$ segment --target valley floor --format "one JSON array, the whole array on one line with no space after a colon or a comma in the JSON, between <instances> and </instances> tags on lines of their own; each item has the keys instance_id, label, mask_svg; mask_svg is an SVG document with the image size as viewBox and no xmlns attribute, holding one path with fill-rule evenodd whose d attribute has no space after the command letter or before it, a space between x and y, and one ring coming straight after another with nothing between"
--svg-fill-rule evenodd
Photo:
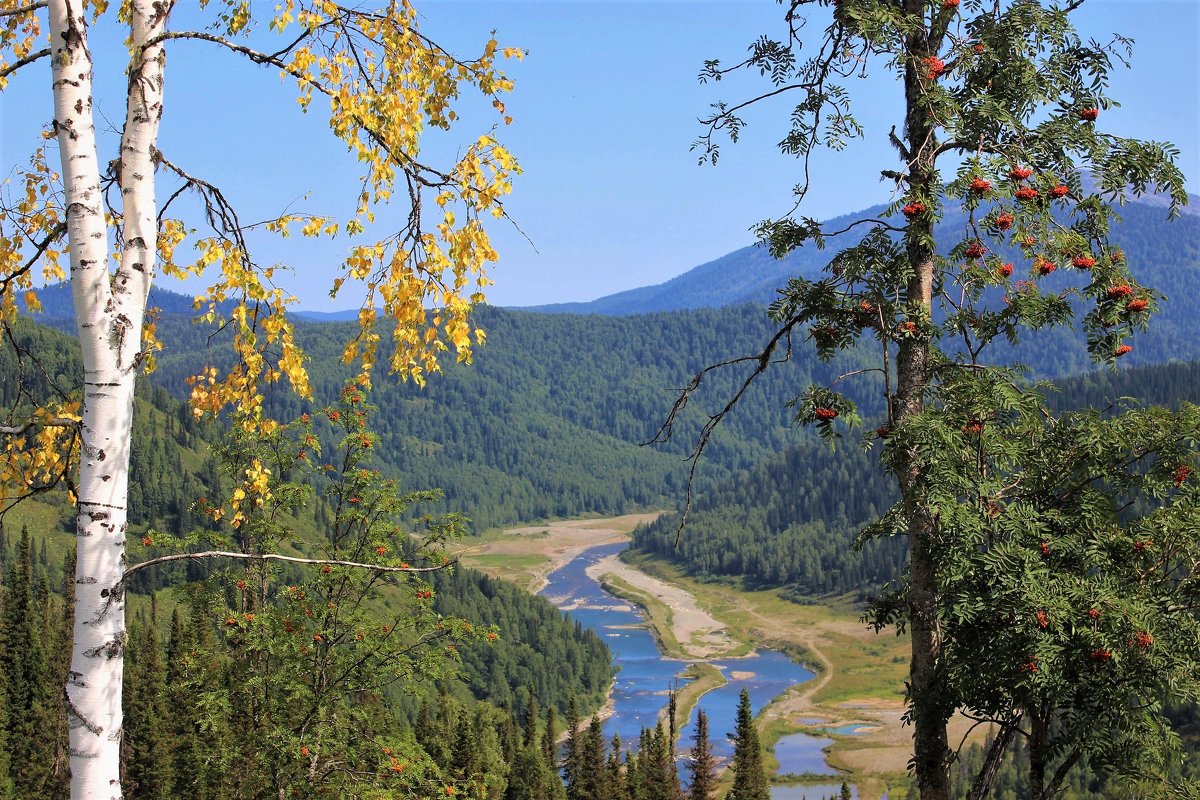
<instances>
[{"instance_id":1,"label":"valley floor","mask_svg":"<svg viewBox=\"0 0 1200 800\"><path fill-rule=\"evenodd\" d=\"M871 800L888 791L892 798L903 796L911 750L911 730L902 725L904 679L907 675L909 648L907 637L874 633L860 621L860 612L848 603L800 605L782 598L779 590L746 591L725 583L707 583L685 576L669 562L638 555L622 560L606 559L588 571L611 591L643 607L665 653L692 662L744 654L762 645L789 652L818 672L816 678L778 697L758 715L765 745L769 748L787 733L802 731L833 739L825 754L830 765L846 772L846 779L857 785L862 799ZM463 555L465 564L536 590L543 586L547 575L590 547L625 540L636 525L657 515L639 514L614 518L558 521L493 533ZM967 733L971 721L960 717L952 723L951 738L956 744ZM861 725L853 734L840 734L832 729L848 725Z\"/></svg>"},{"instance_id":2,"label":"valley floor","mask_svg":"<svg viewBox=\"0 0 1200 800\"><path fill-rule=\"evenodd\" d=\"M460 554L460 558L466 565L496 577L509 580L537 594L545 585L547 576L591 547L627 540L637 525L657 519L661 511L608 518L589 518L553 521L491 532L470 541L474 543Z\"/></svg>"}]
</instances>

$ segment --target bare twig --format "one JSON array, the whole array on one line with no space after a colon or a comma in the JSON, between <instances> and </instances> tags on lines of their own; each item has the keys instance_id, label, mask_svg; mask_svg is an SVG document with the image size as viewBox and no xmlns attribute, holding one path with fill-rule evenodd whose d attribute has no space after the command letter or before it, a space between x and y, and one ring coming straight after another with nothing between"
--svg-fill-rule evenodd
<instances>
[{"instance_id":1,"label":"bare twig","mask_svg":"<svg viewBox=\"0 0 1200 800\"><path fill-rule=\"evenodd\" d=\"M757 354L739 357L710 365L695 374L687 386L682 389L666 419L652 439L641 443L645 445L668 442L673 434L675 423L687 404L692 394L697 390L708 373L726 367L749 362L755 362L755 368L745 379L732 397L719 412L709 417L698 436L696 445L686 460L691 461L685 499L676 536L677 545L690 512L695 477L700 458L716 428L739 401L752 384L773 363L780 363L789 360L791 353L791 330L803 321L803 317L792 317L772 337L764 349ZM785 354L779 358L772 358L781 342L786 342Z\"/></svg>"}]
</instances>

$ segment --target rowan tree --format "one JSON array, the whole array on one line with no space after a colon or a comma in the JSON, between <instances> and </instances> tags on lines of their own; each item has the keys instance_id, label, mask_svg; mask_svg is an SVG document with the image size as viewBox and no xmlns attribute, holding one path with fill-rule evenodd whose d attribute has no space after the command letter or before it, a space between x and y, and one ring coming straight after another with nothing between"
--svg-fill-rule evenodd
<instances>
[{"instance_id":1,"label":"rowan tree","mask_svg":"<svg viewBox=\"0 0 1200 800\"><path fill-rule=\"evenodd\" d=\"M361 285L361 331L345 348L366 377L377 358L376 308L392 321L392 372L420 381L451 346L465 360L481 334L471 328L469 313L487 282L485 267L496 258L482 222L501 215L516 163L491 132L473 139L455 162L441 168L422 161L421 132L453 127L461 94L474 89L508 122L501 96L512 87L496 62L522 53L489 40L476 58L458 58L420 32L415 9L404 0L388 2L377 10L317 0L285 0L266 16L245 0L203 1L195 12L168 1L133 0L110 8L105 0L3 0L0 4L0 86L42 75L53 91L54 119L0 198L0 324L7 330L17 313L19 296L36 310L35 283L70 280L83 359L83 383L44 397L27 394L0 427L0 506L66 483L78 507L77 607L70 678L67 685L73 797L120 797L118 755L125 620L121 584L126 567L127 483L134 380L152 366L159 346L145 304L157 274L205 279L209 288L196 298L199 317L224 329L237 358L227 372L209 368L193 380L192 399L196 413L215 415L234 407L243 426L272 431L260 408L266 388L286 378L296 393L309 396L308 378L285 311L289 298L250 246L252 235L350 238L333 294L347 281ZM185 156L159 147L169 49L208 46L221 56L276 71L296 86L300 110L327 109L331 134L341 140L361 168L355 213L346 219L288 211L261 222L245 223L225 190L188 168ZM125 109L116 118L120 139L109 153L95 126L92 34L125 38ZM259 485L250 479L242 488L251 503ZM198 209L192 222L180 216L190 201ZM22 354L36 375L37 353Z\"/></svg>"},{"instance_id":2,"label":"rowan tree","mask_svg":"<svg viewBox=\"0 0 1200 800\"><path fill-rule=\"evenodd\" d=\"M1094 360L1110 366L1132 350L1128 338L1143 326L1162 298L1136 280L1136 270L1109 238L1121 201L1152 189L1166 194L1171 215L1187 201L1172 145L1105 134L1102 115L1117 104L1107 94L1110 72L1128 58L1131 42L1117 34L1106 42L1081 39L1071 20L1084 1L980 0L793 0L785 5L784 34L758 38L745 59L732 66L707 61L700 79L716 81L739 70L754 70L772 82L769 90L741 102L715 105L697 145L703 161L716 161L724 133L736 141L745 125L744 108L796 96L780 149L800 160L795 209L783 217L764 221L756 229L776 257L800 247L838 246L819 279L792 278L769 310L779 329L761 352L707 368L684 390L660 435L669 437L675 416L713 368L742 365L747 371L742 388L702 431L695 455L748 387L774 364L790 360L796 339L809 338L823 361L847 350L875 354L860 374L878 378L883 420L867 444L882 443L884 465L895 476L902 498L885 531L909 539L909 567L902 586L878 620L896 623L912 635L907 719L915 726L913 767L923 800L944 800L950 797L948 720L970 695L961 681L975 676L968 668L952 675L949 653L969 654L950 642L948 585L961 578L956 561L969 541L944 513L941 457L951 458L913 432L939 420L970 443L995 419L1007 419L1013 408L995 403L990 355L997 343L1016 343L1030 331L1081 321ZM824 146L838 151L852 139L875 133L896 151L896 163L879 166L894 195L884 212L833 229L803 214L811 158ZM795 399L797 419L830 440L861 420L859 408L835 385L813 386ZM903 109L889 130L867 132L853 115L852 93L843 80L890 79ZM987 473L992 454L976 451L980 473ZM1005 376L1024 386L1021 372Z\"/></svg>"}]
</instances>

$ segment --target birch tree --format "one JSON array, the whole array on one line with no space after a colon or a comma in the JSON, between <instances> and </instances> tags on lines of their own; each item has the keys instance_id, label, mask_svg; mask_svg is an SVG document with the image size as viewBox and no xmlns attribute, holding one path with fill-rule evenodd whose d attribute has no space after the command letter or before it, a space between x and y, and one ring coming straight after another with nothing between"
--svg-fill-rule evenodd
<instances>
[{"instance_id":1,"label":"birch tree","mask_svg":"<svg viewBox=\"0 0 1200 800\"><path fill-rule=\"evenodd\" d=\"M50 81L54 118L25 165L15 168L0 200L0 322L6 333L17 312L19 295L36 310L35 284L69 280L84 368L82 387L62 387L52 400L30 394L0 426L0 509L63 484L77 506L76 611L71 672L67 684L72 798L118 798L122 668L125 643L126 505L134 383L160 349L146 302L157 275L206 278L207 289L196 298L197 315L227 332L237 357L228 371L209 367L191 381L194 413L217 415L230 408L246 428L274 429L261 410L265 388L285 379L302 397L310 394L303 358L284 310L290 299L250 251L250 233L348 238L351 243L331 290L335 297L347 280L361 287L360 329L343 353L367 382L378 353L377 307L390 319L392 372L421 382L450 348L464 361L483 334L471 328L470 311L487 284L486 267L496 259L482 222L504 216L502 202L519 167L490 131L469 142L457 160L441 168L424 163L420 143L424 130L452 128L460 93L470 90L497 109L497 126L509 123L501 97L512 88L498 62L523 55L490 39L475 58L459 59L420 32L414 8L402 0L371 10L318 0L284 0L263 20L246 0L201 0L198 11L167 0L128 0L115 9L102 0L0 0L0 87L12 80ZM362 168L355 212L346 219L290 212L246 225L223 190L157 144L167 102L167 52L176 47L212 47L212 57L242 60L247 68L268 68L295 85L301 110L327 108L329 128ZM114 29L96 25L105 16L127 37L127 89L118 142L110 153L97 133L91 34ZM267 486L266 477L248 469L229 515L236 527ZM182 217L189 202L198 209L194 223ZM36 371L37 353L21 356Z\"/></svg>"}]
</instances>

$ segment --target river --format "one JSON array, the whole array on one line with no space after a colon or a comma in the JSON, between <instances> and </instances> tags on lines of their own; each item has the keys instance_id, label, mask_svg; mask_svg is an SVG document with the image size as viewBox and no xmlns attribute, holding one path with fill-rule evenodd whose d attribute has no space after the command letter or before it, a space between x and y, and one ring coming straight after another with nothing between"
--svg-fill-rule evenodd
<instances>
[{"instance_id":1,"label":"river","mask_svg":"<svg viewBox=\"0 0 1200 800\"><path fill-rule=\"evenodd\" d=\"M647 627L641 611L604 590L598 581L587 575L587 567L628 547L628 541L591 548L551 574L541 594L584 626L602 635L611 650L618 671L612 695L613 715L605 725L606 735L619 734L624 743L636 742L643 727L653 727L672 686L682 686L688 681L677 676L690 663L665 657ZM705 694L696 706L707 712L713 749L721 757L728 760L733 748L726 734L733 732L740 691L747 688L755 712L792 686L812 679L813 673L778 651L760 650L747 657L709 661L723 672L727 683ZM832 742L828 739L796 734L782 738L776 748L781 773L829 774L832 780L837 773L825 764L822 749ZM836 795L841 781L815 786L774 786L771 800L817 800ZM695 710L681 730L680 749L690 746Z\"/></svg>"}]
</instances>

